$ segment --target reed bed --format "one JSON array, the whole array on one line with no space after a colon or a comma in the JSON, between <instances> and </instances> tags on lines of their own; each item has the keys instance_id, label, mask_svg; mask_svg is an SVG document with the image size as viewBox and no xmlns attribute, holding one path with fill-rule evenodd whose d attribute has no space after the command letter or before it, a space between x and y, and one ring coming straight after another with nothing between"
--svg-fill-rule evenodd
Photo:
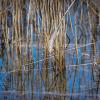
<instances>
[{"instance_id":1,"label":"reed bed","mask_svg":"<svg viewBox=\"0 0 100 100\"><path fill-rule=\"evenodd\" d=\"M0 42L1 40L0 56L3 60L4 65L0 68L0 72L6 72L9 74L5 80L4 84L5 82L4 90L8 91L12 90L16 91L16 95L23 95L19 98L27 99L28 100L41 99L45 100L49 99L65 100L67 96L61 96L57 95L53 96L48 92L53 93L55 92L63 94L67 92L72 94L67 98L72 100L74 95L76 85L77 74L79 69L78 65L83 64L83 76L79 79L85 78L85 71L84 66L86 59L90 61L89 64L91 67L91 87L94 79L94 69L99 63L100 56L96 56L98 51L96 44L100 42L98 38L100 34L96 32L97 26L99 21L98 10L90 0L84 1L86 0L28 0L0 0ZM69 76L66 72L71 65L74 66L72 74L74 73L72 85L72 93L69 87ZM90 54L87 58L87 48L91 48ZM97 85L96 90L97 88L96 94L99 90L99 80L96 85ZM83 54L81 58L79 58L80 52L80 49ZM78 93L82 93L79 85ZM76 63L74 63L74 55L76 58ZM67 57L69 57L70 62L67 62ZM18 97L10 97L14 100ZM72 43L73 47L70 47ZM96 64L92 63L90 62L95 62ZM93 57L95 57L96 61L95 60ZM88 93L91 95L91 92ZM6 58L4 57L6 54ZM90 44L90 46L87 45ZM81 47L78 46L81 45ZM47 95L44 94L47 93ZM95 21L94 19L95 16ZM99 73L100 69L98 72ZM80 83L81 85L81 80ZM93 92L92 95L93 97ZM74 97L77 98L79 97Z\"/></svg>"}]
</instances>

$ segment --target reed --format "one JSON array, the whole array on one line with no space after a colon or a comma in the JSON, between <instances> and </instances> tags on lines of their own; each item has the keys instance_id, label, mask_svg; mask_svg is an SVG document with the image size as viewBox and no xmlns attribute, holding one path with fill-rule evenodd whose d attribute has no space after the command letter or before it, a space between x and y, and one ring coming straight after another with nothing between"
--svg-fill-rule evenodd
<instances>
[{"instance_id":1,"label":"reed","mask_svg":"<svg viewBox=\"0 0 100 100\"><path fill-rule=\"evenodd\" d=\"M88 9L87 16L88 14L88 22L90 30L90 38L91 36L90 42L95 44L91 46L93 52L91 52L91 57L96 56L96 42L97 37L96 32L97 24L93 19L94 15L96 17L98 13L97 9L94 6L91 2L87 2L84 0L78 2L77 0L0 0L0 19L2 30L2 43L6 44L4 49L3 47L2 48L2 56L4 56L4 50L5 48L6 50L7 54L7 58L5 71L15 70L18 69L17 71L13 72L12 77L12 82L11 87L13 88L15 87L17 91L26 91L32 89L31 90L34 95L34 86L36 85L36 87L41 93L43 89L45 86L45 91L48 92L53 91L51 92L57 91L61 93L65 93L67 89L66 86L68 83L66 79L67 79L66 70L67 70L66 65L66 54L65 49L67 49L71 43L70 35L69 35L68 31L66 32L67 29L72 33L74 44L77 61L76 65L80 64L80 59L78 58L79 54L79 50L78 47L79 43L86 44L87 40L87 36L86 31L88 31L84 24L84 22L86 18L83 7L83 3L86 3L86 5ZM76 67L74 79L72 93L74 90L76 77L77 75L77 68L79 67ZM36 50L36 57L34 60L34 53L33 49L35 48ZM9 66L9 62L12 58L12 65L14 66ZM79 15L77 15L77 9L81 9ZM74 16L74 28L73 26L73 22L71 16ZM54 69L50 71L48 68L52 67ZM99 57L96 59L98 64L99 62ZM43 61L39 62L40 58L44 59ZM53 54L53 59L47 59L52 56ZM81 50L84 51L82 52L86 51L86 48ZM39 69L39 70L35 72L34 69ZM94 59L89 58L91 59L94 63ZM93 68L96 66L94 65L91 67ZM44 99L47 97L45 96L42 98ZM79 17L79 20L76 18L75 17ZM44 53L43 54L42 56L40 52ZM36 84L32 84L36 82L38 83ZM59 98L63 100L63 97ZM29 70L26 72L25 69ZM12 86L12 84L17 84L15 85ZM81 34L79 38L79 33ZM0 50L0 55L1 53L1 48ZM16 76L16 79L13 78ZM79 29L80 27L80 31L78 31ZM30 70L31 68L34 70ZM69 61L72 63L74 62ZM44 84L44 86L41 85ZM76 25L78 24L79 26ZM33 36L36 35L35 37ZM33 46L35 45L36 47ZM32 97L33 99L33 94Z\"/></svg>"}]
</instances>

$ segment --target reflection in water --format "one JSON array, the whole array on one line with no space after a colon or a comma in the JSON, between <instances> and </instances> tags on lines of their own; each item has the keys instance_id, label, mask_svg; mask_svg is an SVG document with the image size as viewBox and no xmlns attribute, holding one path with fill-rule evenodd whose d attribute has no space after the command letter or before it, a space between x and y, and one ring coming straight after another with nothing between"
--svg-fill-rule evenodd
<instances>
[{"instance_id":1,"label":"reflection in water","mask_svg":"<svg viewBox=\"0 0 100 100\"><path fill-rule=\"evenodd\" d=\"M40 0L30 1L26 0L15 0L15 2L9 0L4 2L5 1L1 0L0 3L2 6L0 5L0 37L0 100L30 100L62 100L83 100L87 99L88 100L92 99L95 100L99 100L100 96L100 87L99 83L100 79L100 66L99 68L100 60L100 37L99 26L96 26L99 24L98 11L92 2L83 1L79 0L73 0L72 4L70 0L61 0L63 1L55 0L45 0L45 2ZM53 43L51 48L51 52L49 52L49 43L52 38L53 34L55 34L53 38ZM64 12L69 11L66 13Z\"/></svg>"}]
</instances>

